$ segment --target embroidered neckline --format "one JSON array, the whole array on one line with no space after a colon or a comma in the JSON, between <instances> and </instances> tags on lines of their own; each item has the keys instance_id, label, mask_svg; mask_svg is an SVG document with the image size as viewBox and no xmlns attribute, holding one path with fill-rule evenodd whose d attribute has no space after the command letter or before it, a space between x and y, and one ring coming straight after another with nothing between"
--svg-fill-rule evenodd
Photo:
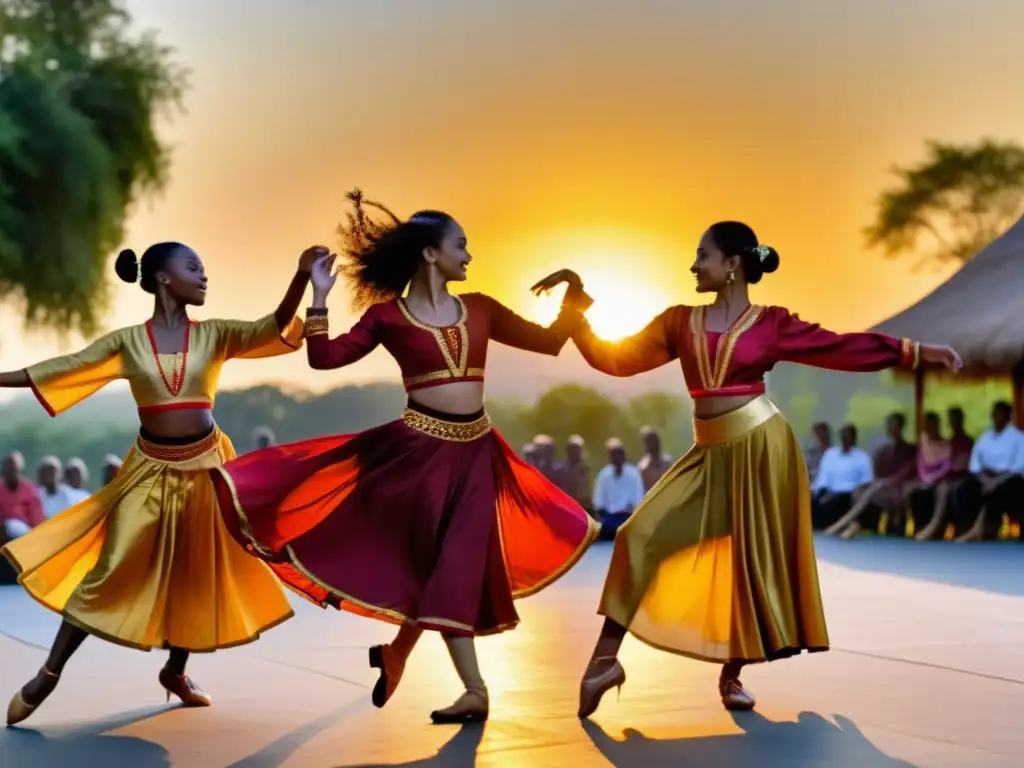
<instances>
[{"instance_id":1,"label":"embroidered neckline","mask_svg":"<svg viewBox=\"0 0 1024 768\"><path fill-rule=\"evenodd\" d=\"M468 360L468 332L466 326L468 310L460 296L453 296L461 311L457 324L445 326L433 326L419 320L411 313L403 297L397 300L397 304L405 319L413 326L431 334L444 359L450 378L461 378L466 375Z\"/></svg>"},{"instance_id":2,"label":"embroidered neckline","mask_svg":"<svg viewBox=\"0 0 1024 768\"><path fill-rule=\"evenodd\" d=\"M187 363L192 327L196 321L188 320L185 327L184 337L181 351L176 353L160 353L153 328L152 319L146 321L145 328L158 373L168 393L173 397L177 397L183 388L187 369ZM161 361L161 355L169 356L175 358L169 381Z\"/></svg>"},{"instance_id":3,"label":"embroidered neckline","mask_svg":"<svg viewBox=\"0 0 1024 768\"><path fill-rule=\"evenodd\" d=\"M720 333L716 341L716 352L714 365L712 367L706 327L706 313L707 305L701 305L691 310L690 325L698 371L704 390L710 391L721 389L724 385L735 347L740 337L758 321L765 310L763 306L749 305L724 332Z\"/></svg>"}]
</instances>

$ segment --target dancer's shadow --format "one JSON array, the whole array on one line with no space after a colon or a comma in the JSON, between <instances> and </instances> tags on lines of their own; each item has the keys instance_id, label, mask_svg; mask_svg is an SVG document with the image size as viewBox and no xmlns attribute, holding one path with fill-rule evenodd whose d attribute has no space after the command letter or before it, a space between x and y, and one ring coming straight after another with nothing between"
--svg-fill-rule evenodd
<instances>
[{"instance_id":1,"label":"dancer's shadow","mask_svg":"<svg viewBox=\"0 0 1024 768\"><path fill-rule=\"evenodd\" d=\"M80 726L47 728L45 732L29 728L7 728L0 731L0 766L7 768L109 768L113 766L130 766L134 768L170 768L171 764L168 752L160 745L136 737L106 734L145 720L167 710L165 706L144 708Z\"/></svg>"},{"instance_id":2,"label":"dancer's shadow","mask_svg":"<svg viewBox=\"0 0 1024 768\"><path fill-rule=\"evenodd\" d=\"M475 765L477 752L483 738L485 726L480 723L462 725L456 735L443 745L435 755L406 763L378 764L364 764L356 766L337 766L339 768L471 768Z\"/></svg>"},{"instance_id":3,"label":"dancer's shadow","mask_svg":"<svg viewBox=\"0 0 1024 768\"><path fill-rule=\"evenodd\" d=\"M623 740L614 739L592 721L586 721L583 727L603 756L615 766L726 766L741 768L746 766L795 768L827 765L831 768L913 768L911 764L886 755L871 743L850 720L837 715L835 725L816 713L801 712L796 723L771 721L756 712L734 714L733 719L745 733L666 740L650 739L634 729L626 729Z\"/></svg>"},{"instance_id":4,"label":"dancer's shadow","mask_svg":"<svg viewBox=\"0 0 1024 768\"><path fill-rule=\"evenodd\" d=\"M361 699L346 704L286 734L252 754L232 764L228 768L275 768L283 764L304 746L329 728L343 721L353 714L366 710L370 704Z\"/></svg>"}]
</instances>

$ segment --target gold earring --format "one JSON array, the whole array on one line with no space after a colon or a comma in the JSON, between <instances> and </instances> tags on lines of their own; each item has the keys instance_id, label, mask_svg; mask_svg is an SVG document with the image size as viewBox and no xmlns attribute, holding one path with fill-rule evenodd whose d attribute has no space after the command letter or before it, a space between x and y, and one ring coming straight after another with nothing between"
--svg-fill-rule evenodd
<instances>
[{"instance_id":1,"label":"gold earring","mask_svg":"<svg viewBox=\"0 0 1024 768\"><path fill-rule=\"evenodd\" d=\"M735 274L733 270L728 270L726 282L728 284L732 284L735 279Z\"/></svg>"}]
</instances>

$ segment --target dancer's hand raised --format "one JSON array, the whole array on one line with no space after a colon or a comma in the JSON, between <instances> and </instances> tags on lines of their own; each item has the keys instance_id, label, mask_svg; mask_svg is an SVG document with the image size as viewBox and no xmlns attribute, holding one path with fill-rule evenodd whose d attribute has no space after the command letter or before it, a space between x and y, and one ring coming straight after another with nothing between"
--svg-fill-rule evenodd
<instances>
[{"instance_id":1,"label":"dancer's hand raised","mask_svg":"<svg viewBox=\"0 0 1024 768\"><path fill-rule=\"evenodd\" d=\"M334 286L337 279L337 272L334 268L334 264L337 257L335 254L319 256L313 263L311 270L311 280L314 292L314 296L325 298Z\"/></svg>"},{"instance_id":2,"label":"dancer's hand raised","mask_svg":"<svg viewBox=\"0 0 1024 768\"><path fill-rule=\"evenodd\" d=\"M550 293L551 290L563 282L568 283L570 287L582 288L583 284L582 280L578 274L572 270L566 269L561 269L544 278L533 285L530 290L537 296Z\"/></svg>"},{"instance_id":3,"label":"dancer's hand raised","mask_svg":"<svg viewBox=\"0 0 1024 768\"><path fill-rule=\"evenodd\" d=\"M300 256L298 268L301 272L311 273L313 266L317 259L328 256L331 253L328 247L318 245L312 246L304 250Z\"/></svg>"}]
</instances>

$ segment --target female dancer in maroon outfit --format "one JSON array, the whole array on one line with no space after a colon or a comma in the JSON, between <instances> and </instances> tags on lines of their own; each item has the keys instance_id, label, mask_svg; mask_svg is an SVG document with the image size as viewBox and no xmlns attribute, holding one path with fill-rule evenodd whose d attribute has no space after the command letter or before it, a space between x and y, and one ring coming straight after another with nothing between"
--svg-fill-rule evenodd
<instances>
[{"instance_id":1,"label":"female dancer in maroon outfit","mask_svg":"<svg viewBox=\"0 0 1024 768\"><path fill-rule=\"evenodd\" d=\"M356 304L369 307L350 332L329 339L325 300L335 281L331 258L313 269L314 300L306 321L308 359L314 369L333 369L352 364L382 344L398 361L410 402L398 420L359 434L319 438L257 451L229 464L213 475L228 523L252 553L267 561L286 583L317 602L402 625L393 643L370 649L370 664L382 670L372 701L382 707L398 686L408 655L424 628L441 631L466 691L451 707L431 713L435 722L482 720L488 715L488 696L477 665L473 636L507 631L519 623L512 599L535 593L563 574L579 559L597 532L595 523L578 504L517 457L491 425L482 405L488 340L543 354L557 355L579 323L590 302L574 272L558 273L570 283L559 317L549 329L528 322L485 294L450 295L447 283L464 280L470 258L463 229L448 215L434 211L417 212L409 221L380 226L366 217L360 195L352 194L356 207L346 231L348 263L343 269L355 287Z\"/></svg>"}]
</instances>

